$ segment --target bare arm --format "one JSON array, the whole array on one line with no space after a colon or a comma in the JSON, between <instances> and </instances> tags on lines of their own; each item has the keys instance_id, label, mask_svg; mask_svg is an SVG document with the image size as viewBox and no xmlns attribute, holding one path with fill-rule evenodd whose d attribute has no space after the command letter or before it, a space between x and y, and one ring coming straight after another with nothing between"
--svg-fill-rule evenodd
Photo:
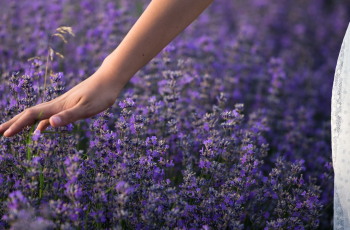
<instances>
[{"instance_id":1,"label":"bare arm","mask_svg":"<svg viewBox=\"0 0 350 230\"><path fill-rule=\"evenodd\" d=\"M106 71L106 75L113 78L116 84L126 84L135 73L153 58L180 33L202 13L214 0L153 0L116 50L113 51L108 57L103 65L103 71Z\"/></svg>"},{"instance_id":2,"label":"bare arm","mask_svg":"<svg viewBox=\"0 0 350 230\"><path fill-rule=\"evenodd\" d=\"M20 132L25 127L33 124L42 110L41 121L37 129L43 131L50 125L57 127L69 124L75 121L93 116L103 111L114 104L124 86L138 70L148 63L153 58L168 44L203 12L214 0L153 0L135 24L121 43L104 61L99 69L93 75L64 94L53 100L27 109L10 120L0 126L0 133L4 133L7 138Z\"/></svg>"}]
</instances>

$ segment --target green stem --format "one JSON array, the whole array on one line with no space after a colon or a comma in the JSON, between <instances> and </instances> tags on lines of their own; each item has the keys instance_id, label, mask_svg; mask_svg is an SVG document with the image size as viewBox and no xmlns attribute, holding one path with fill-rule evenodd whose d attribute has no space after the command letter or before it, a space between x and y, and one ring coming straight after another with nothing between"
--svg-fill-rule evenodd
<instances>
[{"instance_id":1,"label":"green stem","mask_svg":"<svg viewBox=\"0 0 350 230\"><path fill-rule=\"evenodd\" d=\"M47 73L48 67L49 57L51 45L52 35L51 36L49 42L49 47L47 55L46 65L45 74L44 83L43 96L42 103L44 103L45 95L46 85Z\"/></svg>"},{"instance_id":2,"label":"green stem","mask_svg":"<svg viewBox=\"0 0 350 230\"><path fill-rule=\"evenodd\" d=\"M327 206L320 214L320 215L324 213L333 203L333 199Z\"/></svg>"},{"instance_id":3,"label":"green stem","mask_svg":"<svg viewBox=\"0 0 350 230\"><path fill-rule=\"evenodd\" d=\"M87 212L85 216L85 228L83 229L87 230L87 220L89 212L90 212L91 204L89 204L89 207Z\"/></svg>"},{"instance_id":4,"label":"green stem","mask_svg":"<svg viewBox=\"0 0 350 230\"><path fill-rule=\"evenodd\" d=\"M166 105L166 113L164 118L164 122L163 126L162 135L164 137L166 125L166 122L168 114L168 108Z\"/></svg>"}]
</instances>

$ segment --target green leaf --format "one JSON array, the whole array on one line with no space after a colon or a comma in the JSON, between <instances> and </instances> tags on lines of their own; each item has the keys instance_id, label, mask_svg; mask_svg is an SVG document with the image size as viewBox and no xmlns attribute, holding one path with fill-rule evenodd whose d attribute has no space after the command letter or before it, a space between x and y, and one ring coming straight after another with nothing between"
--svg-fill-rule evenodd
<instances>
[{"instance_id":1,"label":"green leaf","mask_svg":"<svg viewBox=\"0 0 350 230\"><path fill-rule=\"evenodd\" d=\"M64 170L66 174L67 176L68 174L68 173L64 164L63 163Z\"/></svg>"},{"instance_id":2,"label":"green leaf","mask_svg":"<svg viewBox=\"0 0 350 230\"><path fill-rule=\"evenodd\" d=\"M8 161L20 174L23 178L23 174L24 175L22 171L20 171L20 170L17 166L12 163L13 162Z\"/></svg>"},{"instance_id":3,"label":"green leaf","mask_svg":"<svg viewBox=\"0 0 350 230\"><path fill-rule=\"evenodd\" d=\"M43 188L44 176L42 172L43 171L40 163L39 162L40 176L39 174L40 182L40 188L42 189Z\"/></svg>"},{"instance_id":4,"label":"green leaf","mask_svg":"<svg viewBox=\"0 0 350 230\"><path fill-rule=\"evenodd\" d=\"M91 205L89 203L89 207L87 213L86 211L85 220L85 229L87 229L87 222L88 214L90 213L90 209Z\"/></svg>"},{"instance_id":5,"label":"green leaf","mask_svg":"<svg viewBox=\"0 0 350 230\"><path fill-rule=\"evenodd\" d=\"M46 184L44 191L42 193L44 194L48 187L48 184Z\"/></svg>"},{"instance_id":6,"label":"green leaf","mask_svg":"<svg viewBox=\"0 0 350 230\"><path fill-rule=\"evenodd\" d=\"M27 145L27 160L30 161L31 157L31 151L29 147Z\"/></svg>"},{"instance_id":7,"label":"green leaf","mask_svg":"<svg viewBox=\"0 0 350 230\"><path fill-rule=\"evenodd\" d=\"M39 115L36 119L34 123L31 127L31 131L30 129L28 140L30 140L31 137L35 126L39 120L43 112L43 110L42 110Z\"/></svg>"},{"instance_id":8,"label":"green leaf","mask_svg":"<svg viewBox=\"0 0 350 230\"><path fill-rule=\"evenodd\" d=\"M31 141L31 137L35 126L39 120L40 116L41 117L43 110L42 110L39 115L36 119L34 123L31 127L30 131L28 135L26 135L26 139L27 151L27 159L30 160L31 158L31 151L29 147L28 148L28 143L29 145Z\"/></svg>"},{"instance_id":9,"label":"green leaf","mask_svg":"<svg viewBox=\"0 0 350 230\"><path fill-rule=\"evenodd\" d=\"M106 190L105 192L106 194L112 189L116 186L116 184Z\"/></svg>"},{"instance_id":10,"label":"green leaf","mask_svg":"<svg viewBox=\"0 0 350 230\"><path fill-rule=\"evenodd\" d=\"M68 133L67 131L53 132L55 131L44 131L40 133L54 133L58 134L63 133ZM79 130L75 131L70 131L69 133L75 133L76 131L76 133L81 132L90 131L94 132L94 130Z\"/></svg>"},{"instance_id":11,"label":"green leaf","mask_svg":"<svg viewBox=\"0 0 350 230\"><path fill-rule=\"evenodd\" d=\"M141 16L143 12L143 6L142 2L138 2L136 7L138 16Z\"/></svg>"},{"instance_id":12,"label":"green leaf","mask_svg":"<svg viewBox=\"0 0 350 230\"><path fill-rule=\"evenodd\" d=\"M38 156L40 148L38 145L38 149L36 155L37 156Z\"/></svg>"}]
</instances>

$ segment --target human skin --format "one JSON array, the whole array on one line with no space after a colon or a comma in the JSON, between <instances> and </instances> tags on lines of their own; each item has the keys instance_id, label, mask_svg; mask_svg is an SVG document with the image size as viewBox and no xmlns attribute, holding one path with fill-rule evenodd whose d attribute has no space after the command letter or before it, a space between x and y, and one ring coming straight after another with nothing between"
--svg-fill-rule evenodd
<instances>
[{"instance_id":1,"label":"human skin","mask_svg":"<svg viewBox=\"0 0 350 230\"><path fill-rule=\"evenodd\" d=\"M114 104L125 84L131 79L134 74L151 60L167 45L190 24L215 0L152 0L146 9L120 44L103 62L100 68L91 76L64 94L50 101L27 109L22 112L0 126L0 134L3 132L5 137L10 137L20 132L24 127L33 125L41 112L42 113L38 120L41 121L36 130L44 131L49 126L57 127L64 126L79 120L91 117L105 110Z\"/></svg>"}]
</instances>

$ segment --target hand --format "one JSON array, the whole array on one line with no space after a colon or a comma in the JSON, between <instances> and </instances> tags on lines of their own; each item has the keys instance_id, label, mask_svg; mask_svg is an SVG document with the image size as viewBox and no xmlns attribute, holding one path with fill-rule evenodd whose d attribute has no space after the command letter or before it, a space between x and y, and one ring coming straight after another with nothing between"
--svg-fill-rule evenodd
<instances>
[{"instance_id":1,"label":"hand","mask_svg":"<svg viewBox=\"0 0 350 230\"><path fill-rule=\"evenodd\" d=\"M42 113L39 119L41 121L38 126L37 130L43 131L50 125L54 127L58 127L70 124L78 120L88 118L94 116L112 106L125 84L115 84L105 76L108 72L101 70L102 65L99 70L93 75L64 94L52 100L27 109L22 112L0 126L0 133L4 133L4 137L10 137L20 132L24 127L33 125L42 111Z\"/></svg>"},{"instance_id":2,"label":"hand","mask_svg":"<svg viewBox=\"0 0 350 230\"><path fill-rule=\"evenodd\" d=\"M102 112L113 104L124 86L129 81L132 76L153 58L194 20L203 11L208 7L213 0L190 1L186 0L176 1L171 1L153 0L149 5L145 11L117 48L107 57L98 71L89 78L61 96L49 102L44 103L28 109L13 118L0 126L0 134L4 132L5 137L9 137L15 135L25 127L33 124L41 112L44 111L38 120L42 120L38 126L37 130L44 131L49 125L57 127L69 124L77 120L87 118ZM181 18L177 16L181 14Z\"/></svg>"}]
</instances>

